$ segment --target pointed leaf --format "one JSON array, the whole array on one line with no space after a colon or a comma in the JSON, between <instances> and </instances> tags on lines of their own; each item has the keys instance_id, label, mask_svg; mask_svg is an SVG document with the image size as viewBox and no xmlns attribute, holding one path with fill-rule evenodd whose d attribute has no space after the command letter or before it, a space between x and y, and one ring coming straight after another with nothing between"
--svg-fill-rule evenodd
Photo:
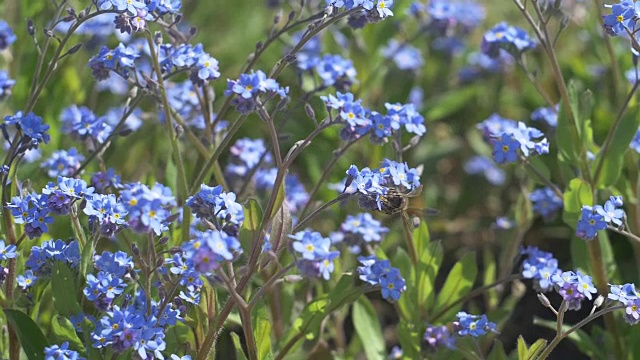
<instances>
[{"instance_id":1,"label":"pointed leaf","mask_svg":"<svg viewBox=\"0 0 640 360\"><path fill-rule=\"evenodd\" d=\"M262 219L263 215L262 210L258 201L254 198L249 198L244 205L244 210L245 218L243 223L243 227L249 231L253 231L257 230Z\"/></svg>"},{"instance_id":2,"label":"pointed leaf","mask_svg":"<svg viewBox=\"0 0 640 360\"><path fill-rule=\"evenodd\" d=\"M268 317L266 306L262 305L256 309L256 315L252 316L252 320L255 322L254 327L254 335L256 342L258 360L271 360L275 358L272 352L271 339L271 324Z\"/></svg>"},{"instance_id":3,"label":"pointed leaf","mask_svg":"<svg viewBox=\"0 0 640 360\"><path fill-rule=\"evenodd\" d=\"M535 342L534 342L528 350L527 357L528 360L533 360L537 359L537 356L543 351L547 344L547 340L543 339L539 339Z\"/></svg>"},{"instance_id":4,"label":"pointed leaf","mask_svg":"<svg viewBox=\"0 0 640 360\"><path fill-rule=\"evenodd\" d=\"M236 358L238 360L248 360L242 348L240 339L239 335L234 332L231 332L230 335L232 339L234 345Z\"/></svg>"},{"instance_id":5,"label":"pointed leaf","mask_svg":"<svg viewBox=\"0 0 640 360\"><path fill-rule=\"evenodd\" d=\"M432 313L440 315L440 312L455 302L462 298L471 290L477 274L477 267L476 263L475 252L471 252L456 263L448 275L443 287L438 294L434 308ZM451 319L462 306L462 302L454 306L438 317L444 319Z\"/></svg>"},{"instance_id":6,"label":"pointed leaf","mask_svg":"<svg viewBox=\"0 0 640 360\"><path fill-rule=\"evenodd\" d=\"M56 343L60 344L64 342L69 342L69 348L84 354L85 348L82 342L78 337L75 329L71 321L64 317L59 315L55 315L52 320L51 324L52 328L52 332L56 339Z\"/></svg>"},{"instance_id":7,"label":"pointed leaf","mask_svg":"<svg viewBox=\"0 0 640 360\"><path fill-rule=\"evenodd\" d=\"M292 219L290 209L286 202L283 202L281 207L279 209L274 218L271 226L270 237L270 241L274 250L276 252L281 245L282 247L282 241L291 233L292 229Z\"/></svg>"},{"instance_id":8,"label":"pointed leaf","mask_svg":"<svg viewBox=\"0 0 640 360\"><path fill-rule=\"evenodd\" d=\"M78 290L75 277L67 265L57 260L54 265L53 271L51 279L52 284L51 288L53 294L54 306L60 314L66 317L70 317L81 313L82 311L77 299Z\"/></svg>"},{"instance_id":9,"label":"pointed leaf","mask_svg":"<svg viewBox=\"0 0 640 360\"><path fill-rule=\"evenodd\" d=\"M49 345L41 330L35 322L26 314L18 310L10 309L4 309L7 320L9 324L15 331L24 352L29 360L41 360L45 358L44 349Z\"/></svg>"},{"instance_id":10,"label":"pointed leaf","mask_svg":"<svg viewBox=\"0 0 640 360\"><path fill-rule=\"evenodd\" d=\"M571 180L567 189L564 193L564 202L563 219L565 223L574 229L576 228L578 220L580 216L582 206L585 205L593 206L593 195L590 184L579 178Z\"/></svg>"},{"instance_id":11,"label":"pointed leaf","mask_svg":"<svg viewBox=\"0 0 640 360\"><path fill-rule=\"evenodd\" d=\"M434 289L436 277L444 256L444 252L440 241L435 241L429 243L425 251L420 255L418 263L415 268L415 274L417 291L416 296L417 296L416 301L420 309L427 309L432 305L434 297Z\"/></svg>"},{"instance_id":12,"label":"pointed leaf","mask_svg":"<svg viewBox=\"0 0 640 360\"><path fill-rule=\"evenodd\" d=\"M518 359L521 360L527 360L528 348L527 344L522 336L518 337L517 345Z\"/></svg>"},{"instance_id":13,"label":"pointed leaf","mask_svg":"<svg viewBox=\"0 0 640 360\"><path fill-rule=\"evenodd\" d=\"M362 295L353 305L352 315L354 326L359 337L364 345L364 351L368 360L384 360L386 356L385 344L380 323L376 312L369 300Z\"/></svg>"}]
</instances>

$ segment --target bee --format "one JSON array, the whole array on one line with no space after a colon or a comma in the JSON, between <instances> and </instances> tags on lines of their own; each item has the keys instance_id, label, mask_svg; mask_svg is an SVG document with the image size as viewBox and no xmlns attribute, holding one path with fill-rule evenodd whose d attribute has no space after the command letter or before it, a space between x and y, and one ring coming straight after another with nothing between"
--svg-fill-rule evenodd
<instances>
[{"instance_id":1,"label":"bee","mask_svg":"<svg viewBox=\"0 0 640 360\"><path fill-rule=\"evenodd\" d=\"M411 208L409 205L410 199L419 196L422 192L423 186L421 185L408 193L404 193L395 188L388 188L386 194L381 196L379 200L374 196L360 195L358 199L359 206L364 209L379 211L388 215L403 214L417 216L432 215L437 214L437 210L431 209L423 209Z\"/></svg>"}]
</instances>

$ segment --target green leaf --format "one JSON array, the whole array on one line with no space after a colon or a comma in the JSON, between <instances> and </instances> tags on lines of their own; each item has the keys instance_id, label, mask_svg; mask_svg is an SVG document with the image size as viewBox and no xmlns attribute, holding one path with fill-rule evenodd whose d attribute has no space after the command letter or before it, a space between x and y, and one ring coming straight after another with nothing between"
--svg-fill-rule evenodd
<instances>
[{"instance_id":1,"label":"green leaf","mask_svg":"<svg viewBox=\"0 0 640 360\"><path fill-rule=\"evenodd\" d=\"M244 205L244 210L245 218L243 223L243 227L249 231L253 231L257 230L263 217L263 213L259 203L255 198L249 198Z\"/></svg>"},{"instance_id":2,"label":"green leaf","mask_svg":"<svg viewBox=\"0 0 640 360\"><path fill-rule=\"evenodd\" d=\"M640 107L634 105L633 108L628 109L627 113L622 117L618 127L612 135L610 143L607 152L601 151L597 154L596 161L593 162L594 166L593 174L595 175L595 170L598 165L602 163L600 172L596 184L598 188L603 188L614 184L620 175L623 167L625 154L640 125Z\"/></svg>"},{"instance_id":3,"label":"green leaf","mask_svg":"<svg viewBox=\"0 0 640 360\"><path fill-rule=\"evenodd\" d=\"M58 343L69 342L70 349L83 353L85 352L85 348L82 342L78 337L75 329L73 325L70 320L63 316L55 315L52 320L51 324L52 332Z\"/></svg>"},{"instance_id":4,"label":"green leaf","mask_svg":"<svg viewBox=\"0 0 640 360\"><path fill-rule=\"evenodd\" d=\"M412 324L404 321L401 321L397 327L397 334L404 354L404 358L415 359L420 359L420 336Z\"/></svg>"},{"instance_id":5,"label":"green leaf","mask_svg":"<svg viewBox=\"0 0 640 360\"><path fill-rule=\"evenodd\" d=\"M477 273L476 257L475 252L471 252L456 263L448 275L443 287L437 296L436 303L432 312L438 315L438 313L466 295L471 289L475 280ZM452 307L439 318L446 319L452 318L461 307L462 303Z\"/></svg>"},{"instance_id":6,"label":"green leaf","mask_svg":"<svg viewBox=\"0 0 640 360\"><path fill-rule=\"evenodd\" d=\"M240 338L235 332L231 332L230 335L232 339L234 345L236 358L238 360L248 360L247 357L244 352L241 345Z\"/></svg>"},{"instance_id":7,"label":"green leaf","mask_svg":"<svg viewBox=\"0 0 640 360\"><path fill-rule=\"evenodd\" d=\"M570 248L571 250L571 256L572 262L575 268L581 270L586 273L592 274L591 265L589 259L589 255L587 247L587 243L585 240L581 239L576 236L572 236Z\"/></svg>"},{"instance_id":8,"label":"green leaf","mask_svg":"<svg viewBox=\"0 0 640 360\"><path fill-rule=\"evenodd\" d=\"M93 241L89 240L85 245L82 250L80 265L80 275L85 279L87 274L93 272L93 254L95 249L95 245Z\"/></svg>"},{"instance_id":9,"label":"green leaf","mask_svg":"<svg viewBox=\"0 0 640 360\"><path fill-rule=\"evenodd\" d=\"M434 297L434 290L436 277L444 256L444 252L440 241L435 241L429 243L425 251L422 252L415 268L415 277L416 281L415 285L417 290L416 295L416 302L420 309L428 309L433 303Z\"/></svg>"},{"instance_id":10,"label":"green leaf","mask_svg":"<svg viewBox=\"0 0 640 360\"><path fill-rule=\"evenodd\" d=\"M284 178L287 176L285 175L280 183L281 184L274 184L274 187L271 189L278 189L278 193L277 193L273 208L269 214L265 214L262 221L270 221L283 204L285 199L285 183Z\"/></svg>"},{"instance_id":11,"label":"green leaf","mask_svg":"<svg viewBox=\"0 0 640 360\"><path fill-rule=\"evenodd\" d=\"M535 342L534 342L528 350L527 357L528 360L533 360L537 359L537 356L543 351L547 344L547 340L543 339L539 339Z\"/></svg>"},{"instance_id":12,"label":"green leaf","mask_svg":"<svg viewBox=\"0 0 640 360\"><path fill-rule=\"evenodd\" d=\"M536 171L532 170L530 167L526 166L525 168L531 179L537 183L546 187L547 183L541 179L541 175L545 179L551 179L551 172L549 168L540 157L531 157L526 160Z\"/></svg>"},{"instance_id":13,"label":"green leaf","mask_svg":"<svg viewBox=\"0 0 640 360\"><path fill-rule=\"evenodd\" d=\"M593 196L591 186L583 180L579 178L573 178L570 182L568 187L564 194L564 202L563 219L565 223L574 229L576 228L577 222L580 216L582 206L585 205L593 206Z\"/></svg>"},{"instance_id":14,"label":"green leaf","mask_svg":"<svg viewBox=\"0 0 640 360\"><path fill-rule=\"evenodd\" d=\"M528 348L527 344L522 336L518 337L517 345L518 359L521 360L527 360Z\"/></svg>"},{"instance_id":15,"label":"green leaf","mask_svg":"<svg viewBox=\"0 0 640 360\"><path fill-rule=\"evenodd\" d=\"M412 265L408 255L403 248L399 247L393 259L392 264L398 268L401 274L406 281L407 290L400 298L398 302L399 315L403 319L408 321L412 320L416 320L414 316L415 311L418 307L416 302L417 296L417 291L415 269Z\"/></svg>"},{"instance_id":16,"label":"green leaf","mask_svg":"<svg viewBox=\"0 0 640 360\"><path fill-rule=\"evenodd\" d=\"M483 251L483 285L488 285L492 284L496 281L497 273L497 263L493 251L488 248ZM489 289L486 293L487 300L489 309L497 306L499 300L497 291L494 289Z\"/></svg>"},{"instance_id":17,"label":"green leaf","mask_svg":"<svg viewBox=\"0 0 640 360\"><path fill-rule=\"evenodd\" d=\"M9 325L13 327L20 342L23 350L29 360L41 360L45 358L44 350L49 344L38 325L26 314L18 310L10 309L4 309L5 314Z\"/></svg>"},{"instance_id":18,"label":"green leaf","mask_svg":"<svg viewBox=\"0 0 640 360\"><path fill-rule=\"evenodd\" d=\"M487 357L487 360L508 360L508 357L504 349L503 343L498 340L497 339L494 343L492 350Z\"/></svg>"},{"instance_id":19,"label":"green leaf","mask_svg":"<svg viewBox=\"0 0 640 360\"><path fill-rule=\"evenodd\" d=\"M329 294L323 294L318 297L309 303L294 322L291 328L281 341L285 345L288 341L301 334L308 340L317 340L322 322L326 316L343 306L350 304L357 300L359 296L365 292L366 288L362 285L354 285L355 278L351 275L343 275Z\"/></svg>"},{"instance_id":20,"label":"green leaf","mask_svg":"<svg viewBox=\"0 0 640 360\"><path fill-rule=\"evenodd\" d=\"M54 306L61 315L68 317L82 313L82 310L77 299L78 289L75 277L67 265L57 260L54 265L51 280L52 284L51 289L52 289Z\"/></svg>"},{"instance_id":21,"label":"green leaf","mask_svg":"<svg viewBox=\"0 0 640 360\"><path fill-rule=\"evenodd\" d=\"M425 221L421 221L420 226L414 230L413 234L414 242L416 250L417 257L419 258L426 249L430 242L430 236L429 232L428 227Z\"/></svg>"},{"instance_id":22,"label":"green leaf","mask_svg":"<svg viewBox=\"0 0 640 360\"><path fill-rule=\"evenodd\" d=\"M256 309L256 315L252 316L252 321L254 321L254 335L256 342L258 360L271 360L275 358L272 352L271 341L271 323L269 320L266 308L263 304Z\"/></svg>"},{"instance_id":23,"label":"green leaf","mask_svg":"<svg viewBox=\"0 0 640 360\"><path fill-rule=\"evenodd\" d=\"M479 89L478 87L470 86L465 86L465 87L447 92L437 97L430 102L431 106L426 110L425 118L427 122L440 120L452 114L461 110L468 105L469 101L476 97Z\"/></svg>"},{"instance_id":24,"label":"green leaf","mask_svg":"<svg viewBox=\"0 0 640 360\"><path fill-rule=\"evenodd\" d=\"M385 344L380 323L376 312L369 300L362 295L353 305L352 316L354 325L356 332L364 345L364 351L368 360L384 360L386 356Z\"/></svg>"}]
</instances>

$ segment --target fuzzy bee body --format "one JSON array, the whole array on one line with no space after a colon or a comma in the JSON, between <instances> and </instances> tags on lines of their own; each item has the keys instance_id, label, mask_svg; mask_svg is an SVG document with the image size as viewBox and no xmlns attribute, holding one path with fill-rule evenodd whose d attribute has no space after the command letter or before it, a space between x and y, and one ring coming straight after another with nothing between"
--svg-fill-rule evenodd
<instances>
[{"instance_id":1,"label":"fuzzy bee body","mask_svg":"<svg viewBox=\"0 0 640 360\"><path fill-rule=\"evenodd\" d=\"M409 198L418 196L422 190L422 186L421 186L408 193L403 193L395 188L388 188L386 195L381 196L378 204L378 199L374 196L363 195L359 196L358 202L360 207L366 209L374 209L389 215L397 214L407 210L409 207Z\"/></svg>"}]
</instances>

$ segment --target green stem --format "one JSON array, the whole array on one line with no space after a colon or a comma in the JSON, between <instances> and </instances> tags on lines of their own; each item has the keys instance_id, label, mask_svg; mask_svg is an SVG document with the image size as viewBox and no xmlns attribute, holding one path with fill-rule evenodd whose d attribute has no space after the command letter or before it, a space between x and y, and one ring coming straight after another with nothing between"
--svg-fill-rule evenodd
<instances>
[{"instance_id":1,"label":"green stem","mask_svg":"<svg viewBox=\"0 0 640 360\"><path fill-rule=\"evenodd\" d=\"M181 201L185 201L188 193L186 174L182 157L179 149L171 115L170 107L166 93L166 91L157 53L152 34L147 30L145 33L149 47L151 50L151 58L158 82L163 108L165 115L165 122L170 140L173 154L178 170L178 194Z\"/></svg>"}]
</instances>

